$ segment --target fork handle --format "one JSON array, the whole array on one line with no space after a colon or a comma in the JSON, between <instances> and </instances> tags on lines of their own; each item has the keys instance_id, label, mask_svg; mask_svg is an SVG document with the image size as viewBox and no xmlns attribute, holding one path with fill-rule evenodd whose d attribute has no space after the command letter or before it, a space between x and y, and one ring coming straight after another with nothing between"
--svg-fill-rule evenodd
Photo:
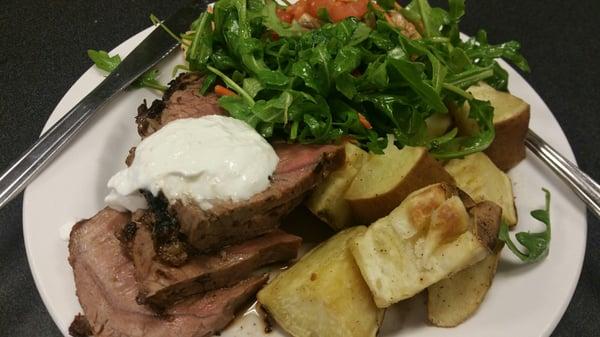
<instances>
[{"instance_id":1,"label":"fork handle","mask_svg":"<svg viewBox=\"0 0 600 337\"><path fill-rule=\"evenodd\" d=\"M594 215L600 219L600 185L589 176L581 170L573 163L564 157L553 148L534 132L529 129L525 141L527 147L556 173L573 191L587 206Z\"/></svg>"}]
</instances>

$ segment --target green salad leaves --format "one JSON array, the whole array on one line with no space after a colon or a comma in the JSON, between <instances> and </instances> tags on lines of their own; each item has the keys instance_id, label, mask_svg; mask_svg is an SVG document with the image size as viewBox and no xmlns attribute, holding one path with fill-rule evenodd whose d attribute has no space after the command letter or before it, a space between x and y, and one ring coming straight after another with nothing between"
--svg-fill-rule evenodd
<instances>
[{"instance_id":1,"label":"green salad leaves","mask_svg":"<svg viewBox=\"0 0 600 337\"><path fill-rule=\"evenodd\" d=\"M289 24L276 17L277 6L273 0L220 0L215 3L213 13L203 13L192 25L191 32L183 36L185 42L190 42L185 56L191 70L215 76L238 95L221 97L219 103L231 116L245 121L267 138L279 138L306 143L333 142L347 135L374 152L381 153L386 144L386 135L394 134L397 146L426 146L437 158L453 158L484 150L494 140L493 109L488 102L476 100L464 90L481 80L501 90L506 90L507 74L496 62L496 58L505 58L523 70L528 71L527 61L518 53L519 44L513 41L498 45L490 45L483 31L467 41L460 41L458 24L464 13L464 0L448 0L448 9L432 8L426 0L412 0L400 13L421 29L422 38L413 40L405 36L401 29L391 24L382 9L371 5L363 22L351 17L336 23L323 22L319 29L307 30L295 23ZM439 138L428 136L426 120L435 113L448 114L448 107L460 105L469 102L470 117L478 123L480 132L472 136L459 136L455 128ZM394 8L394 2L382 2L382 8Z\"/></svg>"},{"instance_id":2,"label":"green salad leaves","mask_svg":"<svg viewBox=\"0 0 600 337\"><path fill-rule=\"evenodd\" d=\"M110 74L120 63L121 59L119 55L110 56L106 51L98 50L88 50L88 56L98 68ZM165 91L166 87L159 82L157 78L158 74L158 70L154 69L146 72L132 83L132 86L139 88L145 87L155 89L161 91Z\"/></svg>"},{"instance_id":3,"label":"green salad leaves","mask_svg":"<svg viewBox=\"0 0 600 337\"><path fill-rule=\"evenodd\" d=\"M545 194L545 208L532 211L531 216L537 220L545 224L546 228L544 231L535 233L525 232L520 232L515 235L517 241L527 249L526 252L522 252L511 239L509 233L507 224L503 222L500 228L499 237L517 257L523 261L529 263L538 261L544 258L548 255L551 236L551 232L550 211L549 213L551 195L547 189L542 189Z\"/></svg>"}]
</instances>

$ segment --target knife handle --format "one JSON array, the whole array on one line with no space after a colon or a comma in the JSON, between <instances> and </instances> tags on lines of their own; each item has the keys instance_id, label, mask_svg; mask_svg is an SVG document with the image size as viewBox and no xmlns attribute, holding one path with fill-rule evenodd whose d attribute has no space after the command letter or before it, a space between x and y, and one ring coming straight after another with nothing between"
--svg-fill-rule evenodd
<instances>
[{"instance_id":1,"label":"knife handle","mask_svg":"<svg viewBox=\"0 0 600 337\"><path fill-rule=\"evenodd\" d=\"M131 83L161 60L180 44L161 28L155 28L119 65L112 73L108 76L89 94L47 131L8 168L0 177L0 208L21 192L31 181L65 146L97 111L118 93L128 87ZM175 33L185 32L196 18L207 9L212 0L191 0L188 4L180 8L174 14L164 21L164 25L168 27Z\"/></svg>"},{"instance_id":2,"label":"knife handle","mask_svg":"<svg viewBox=\"0 0 600 337\"><path fill-rule=\"evenodd\" d=\"M155 30L125 58L114 71L107 76L102 82L61 118L15 161L0 177L0 208L21 192L37 175L69 142L96 112L118 93L126 88L137 78L176 48L178 44L165 32L159 28Z\"/></svg>"},{"instance_id":3,"label":"knife handle","mask_svg":"<svg viewBox=\"0 0 600 337\"><path fill-rule=\"evenodd\" d=\"M97 87L49 129L10 166L0 177L0 208L21 192L30 182L51 160L81 129L97 110L101 107L116 94L128 86L136 78L130 79L120 76L118 72L110 75Z\"/></svg>"},{"instance_id":4,"label":"knife handle","mask_svg":"<svg viewBox=\"0 0 600 337\"><path fill-rule=\"evenodd\" d=\"M528 148L555 172L573 191L582 201L584 201L590 210L596 217L600 219L600 185L585 173L579 169L576 165L565 158L536 134L529 129L525 142Z\"/></svg>"}]
</instances>

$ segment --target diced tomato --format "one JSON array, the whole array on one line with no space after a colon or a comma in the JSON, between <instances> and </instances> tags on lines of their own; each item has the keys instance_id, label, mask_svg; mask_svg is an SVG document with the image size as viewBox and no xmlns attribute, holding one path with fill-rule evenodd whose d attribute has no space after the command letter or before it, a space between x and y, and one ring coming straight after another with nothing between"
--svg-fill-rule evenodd
<instances>
[{"instance_id":1,"label":"diced tomato","mask_svg":"<svg viewBox=\"0 0 600 337\"><path fill-rule=\"evenodd\" d=\"M348 17L356 17L360 19L364 16L367 11L367 7L369 0L343 1L337 1L331 0L331 4L329 8L327 8L329 16L333 22L341 21Z\"/></svg>"},{"instance_id":2,"label":"diced tomato","mask_svg":"<svg viewBox=\"0 0 600 337\"><path fill-rule=\"evenodd\" d=\"M319 10L323 8L327 11L330 18L333 22L338 22L350 17L362 18L367 11L367 6L370 0L299 0L297 3L284 9L278 9L277 14L282 21L288 22L292 22L292 20L299 20L302 15L307 13L313 17L318 18Z\"/></svg>"},{"instance_id":3,"label":"diced tomato","mask_svg":"<svg viewBox=\"0 0 600 337\"><path fill-rule=\"evenodd\" d=\"M285 22L291 23L293 19L293 15L284 9L278 8L277 11L277 15L280 19L281 20Z\"/></svg>"},{"instance_id":4,"label":"diced tomato","mask_svg":"<svg viewBox=\"0 0 600 337\"><path fill-rule=\"evenodd\" d=\"M300 0L293 6L292 10L294 17L295 20L299 20L302 15L307 12L308 1L304 0Z\"/></svg>"}]
</instances>

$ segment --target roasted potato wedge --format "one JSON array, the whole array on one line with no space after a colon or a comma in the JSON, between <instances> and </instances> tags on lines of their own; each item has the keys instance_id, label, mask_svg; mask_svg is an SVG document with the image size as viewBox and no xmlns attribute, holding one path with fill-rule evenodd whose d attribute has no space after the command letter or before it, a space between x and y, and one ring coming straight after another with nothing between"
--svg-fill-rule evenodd
<instances>
[{"instance_id":1,"label":"roasted potato wedge","mask_svg":"<svg viewBox=\"0 0 600 337\"><path fill-rule=\"evenodd\" d=\"M503 172L483 153L476 153L461 159L454 159L449 161L445 166L446 171L455 179L457 187L464 191L477 202L486 200L493 201L501 207L503 220L510 226L516 225L517 221L517 215L515 206L511 180L507 175Z\"/></svg>"},{"instance_id":2,"label":"roasted potato wedge","mask_svg":"<svg viewBox=\"0 0 600 337\"><path fill-rule=\"evenodd\" d=\"M352 214L350 206L343 196L360 169L366 161L368 157L368 153L352 143L345 143L345 162L343 166L330 174L321 184L319 184L306 201L306 205L309 210L335 230L340 230L355 225L355 219Z\"/></svg>"},{"instance_id":3,"label":"roasted potato wedge","mask_svg":"<svg viewBox=\"0 0 600 337\"><path fill-rule=\"evenodd\" d=\"M444 183L440 183L415 191L387 216L372 224L366 232L354 239L351 249L362 275L372 292L376 305L383 309L394 303L413 296L429 286L484 259L496 246L502 208L489 201L476 203L456 187Z\"/></svg>"},{"instance_id":4,"label":"roasted potato wedge","mask_svg":"<svg viewBox=\"0 0 600 337\"><path fill-rule=\"evenodd\" d=\"M470 87L467 91L471 93L475 98L485 101L489 101L494 108L494 114L495 138L491 145L484 151L489 157L501 170L506 171L525 158L525 146L524 141L528 128L530 116L530 105L519 98L508 93L499 91L484 83L479 83L478 85ZM478 132L478 124L473 120L468 118L469 108L467 103L462 107L450 109L456 124L462 134L469 135Z\"/></svg>"},{"instance_id":5,"label":"roasted potato wedge","mask_svg":"<svg viewBox=\"0 0 600 337\"><path fill-rule=\"evenodd\" d=\"M293 266L280 274L270 283L258 293L257 297L259 302L283 329L295 337L314 337L318 336L337 337L371 337L376 335L383 317L384 311L376 307L368 287L364 281L349 249L349 243L358 235L365 233L367 227L353 227L339 233L312 250Z\"/></svg>"},{"instance_id":6,"label":"roasted potato wedge","mask_svg":"<svg viewBox=\"0 0 600 337\"><path fill-rule=\"evenodd\" d=\"M431 323L437 326L444 327L452 327L456 326L472 316L482 302L488 290L491 286L497 268L500 252L489 256L474 265L438 282L428 288L428 299L427 304L428 318Z\"/></svg>"},{"instance_id":7,"label":"roasted potato wedge","mask_svg":"<svg viewBox=\"0 0 600 337\"><path fill-rule=\"evenodd\" d=\"M386 216L395 208L412 192L428 185L440 182L454 183L453 179L436 160L429 155L427 149L422 147L406 147L399 149L391 142L382 155L371 155L363 166L346 192L344 198L348 201L357 220L362 225L367 225L382 217Z\"/></svg>"}]
</instances>

